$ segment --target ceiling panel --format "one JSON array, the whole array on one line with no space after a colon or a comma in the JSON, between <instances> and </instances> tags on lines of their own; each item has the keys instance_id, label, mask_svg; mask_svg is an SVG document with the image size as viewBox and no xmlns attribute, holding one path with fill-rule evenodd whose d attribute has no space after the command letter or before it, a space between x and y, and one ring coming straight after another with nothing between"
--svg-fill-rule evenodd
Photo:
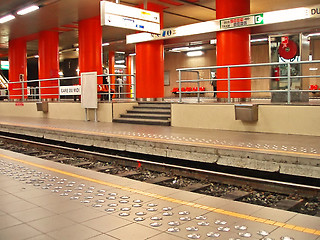
<instances>
[{"instance_id":1,"label":"ceiling panel","mask_svg":"<svg viewBox=\"0 0 320 240\"><path fill-rule=\"evenodd\" d=\"M14 20L8 23L0 24L0 50L1 56L7 52L8 44L8 40L20 37L29 36L28 40L35 40L39 31L62 27L67 24L76 24L79 20L99 15L99 4L100 0L0 0L0 17L11 11L20 9L25 6L35 2L43 6L37 11L24 16L19 16ZM198 22L211 20L215 19L215 0L192 0L188 3L189 0L172 0L181 3L180 7L169 3L164 3L158 0L147 0L150 2L160 4L166 7L164 10L164 27L174 27ZM256 13L319 4L319 0L251 0L251 12ZM110 27L103 27L103 42L113 42L109 48L112 49L128 49L133 50L134 46L126 46L124 43L126 34L135 33L132 31ZM65 49L72 48L73 44L78 42L78 33L77 28L72 28L67 32L62 31L59 35L61 49ZM281 26L298 30L296 26L303 30L304 28L315 29L320 25L314 21L305 21L309 26L303 26L299 24L292 26L292 24L281 24ZM278 31L277 26L267 26L252 29L253 33ZM121 0L121 4L128 4L132 6L137 6L142 4L144 0ZM28 53L33 54L37 48L37 42L33 41L28 44ZM201 40L202 35L192 38Z\"/></svg>"}]
</instances>

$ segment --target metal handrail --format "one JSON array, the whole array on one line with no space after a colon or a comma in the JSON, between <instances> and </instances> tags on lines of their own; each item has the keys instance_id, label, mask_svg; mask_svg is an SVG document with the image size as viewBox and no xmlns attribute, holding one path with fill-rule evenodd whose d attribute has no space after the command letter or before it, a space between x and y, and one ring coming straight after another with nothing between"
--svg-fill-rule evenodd
<instances>
[{"instance_id":1,"label":"metal handrail","mask_svg":"<svg viewBox=\"0 0 320 240\"><path fill-rule=\"evenodd\" d=\"M74 86L74 83L70 84L62 85L60 81L79 79L82 77L80 76L75 76L73 77L61 77L57 78L39 79L25 81L21 81L9 82L9 84L14 84L18 85L11 90L16 91L21 91L21 94L14 94L9 92L9 99L14 97L15 98L21 98L22 101L26 101L25 91L26 91L25 85L28 83L35 83L35 82L39 85L34 87L26 87L36 93L30 94L34 100L34 98L38 99L46 97L47 98L51 98L54 96L58 96L58 100L61 101L61 96L59 91L56 93L41 93L41 90L46 89L60 89L60 87L70 86ZM130 92L112 92L116 96L125 96L130 95L130 99L136 100L136 96L135 91L136 86L135 75L133 74L101 74L96 77L108 77L108 84L97 84L100 85L104 85L108 86L108 93L101 93L97 92L97 94L102 95L107 95L111 96L111 88L115 88L117 86L132 86L134 92L128 91ZM110 76L120 77L124 76L131 77L131 83L122 83L124 84L116 83L110 83ZM53 86L41 86L41 83L47 81L57 81L57 84ZM110 97L108 101L113 101ZM74 97L77 95L73 95ZM80 84L75 84L78 85Z\"/></svg>"},{"instance_id":2,"label":"metal handrail","mask_svg":"<svg viewBox=\"0 0 320 240\"><path fill-rule=\"evenodd\" d=\"M292 65L307 64L319 64L320 60L316 60L312 61L288 62L265 63L251 64L230 65L218 66L196 67L188 68L181 68L177 69L179 78L178 77L179 89L179 102L182 102L182 83L197 83L199 87L200 82L217 81L227 81L228 87L226 91L200 91L202 93L227 93L229 104L231 101L231 93L244 93L251 92L249 93L268 92L287 92L287 103L290 104L291 102L291 93L294 92L314 92L312 93L320 92L319 90L301 90L291 89L291 84L293 79L301 79L316 78L320 78L320 75L293 76L291 74L291 69ZM271 90L245 90L237 91L231 90L231 81L250 80L262 80L264 79L286 79L287 89ZM231 78L231 68L253 67L280 66L278 65L286 66L287 70L287 75L283 76L272 76L252 77L248 78L244 77ZM182 73L185 72L209 70L215 70L218 69L227 69L227 78L219 79L189 79L191 80L182 79ZM200 93L197 91L184 91L183 93ZM199 94L198 95L198 103L200 100Z\"/></svg>"}]
</instances>

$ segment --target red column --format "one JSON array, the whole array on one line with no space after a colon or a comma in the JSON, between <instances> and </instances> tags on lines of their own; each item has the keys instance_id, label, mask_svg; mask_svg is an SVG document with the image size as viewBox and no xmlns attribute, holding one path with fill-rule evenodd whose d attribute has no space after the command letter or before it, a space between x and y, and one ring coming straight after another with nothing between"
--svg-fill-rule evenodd
<instances>
[{"instance_id":1,"label":"red column","mask_svg":"<svg viewBox=\"0 0 320 240\"><path fill-rule=\"evenodd\" d=\"M25 83L23 85L19 83L13 83L9 84L9 91L10 99L22 99L22 88L23 86L25 90L24 93L24 98L27 98L27 82L26 84L27 78L27 60L26 45L26 41L23 39L14 39L9 41L9 81L12 82L16 82L20 81L20 75L23 74Z\"/></svg>"},{"instance_id":2,"label":"red column","mask_svg":"<svg viewBox=\"0 0 320 240\"><path fill-rule=\"evenodd\" d=\"M138 99L155 98L164 98L164 51L163 40L158 41L154 41L141 43L136 43L136 96ZM147 9L153 11L160 13L160 21L161 19L160 28L164 27L162 23L163 17L163 6L151 3L147 3Z\"/></svg>"},{"instance_id":3,"label":"red column","mask_svg":"<svg viewBox=\"0 0 320 240\"><path fill-rule=\"evenodd\" d=\"M79 21L79 65L80 73L85 72L97 72L98 75L102 74L102 28L100 22L100 16L95 17ZM103 80L100 76L97 83L102 84Z\"/></svg>"},{"instance_id":4,"label":"red column","mask_svg":"<svg viewBox=\"0 0 320 240\"><path fill-rule=\"evenodd\" d=\"M59 33L52 31L43 31L39 33L39 57L38 61L39 67L39 79L44 79L59 78ZM51 80L47 81L40 81L40 89L41 99L57 99L59 92L58 84L58 80Z\"/></svg>"},{"instance_id":5,"label":"red column","mask_svg":"<svg viewBox=\"0 0 320 240\"><path fill-rule=\"evenodd\" d=\"M132 78L131 76L127 76L125 84L129 84L130 85L125 85L125 92L129 94L126 94L126 98L130 98L131 96L131 86ZM131 63L132 65L132 58L131 56L127 56L126 59L127 74L132 74Z\"/></svg>"},{"instance_id":6,"label":"red column","mask_svg":"<svg viewBox=\"0 0 320 240\"><path fill-rule=\"evenodd\" d=\"M109 70L109 74L115 74L115 52L113 51L109 51L108 58L108 64ZM111 76L110 78L110 82L111 88L112 89L115 91L115 78L116 80L115 76Z\"/></svg>"},{"instance_id":7,"label":"red column","mask_svg":"<svg viewBox=\"0 0 320 240\"><path fill-rule=\"evenodd\" d=\"M249 64L251 59L250 44L250 29L248 28L247 28L217 32L217 45L216 49L217 53L217 65L220 66L226 65ZM250 13L250 0L216 0L217 18L218 19L248 14ZM235 80L231 82L231 91L246 90L251 90L251 80ZM251 78L251 72L250 68L233 68L230 73L232 78ZM217 91L227 91L228 87L227 81L217 81ZM217 69L217 79L224 79L228 77L227 69ZM231 98L251 98L251 93L231 93ZM227 98L227 93L218 93L217 98Z\"/></svg>"}]
</instances>

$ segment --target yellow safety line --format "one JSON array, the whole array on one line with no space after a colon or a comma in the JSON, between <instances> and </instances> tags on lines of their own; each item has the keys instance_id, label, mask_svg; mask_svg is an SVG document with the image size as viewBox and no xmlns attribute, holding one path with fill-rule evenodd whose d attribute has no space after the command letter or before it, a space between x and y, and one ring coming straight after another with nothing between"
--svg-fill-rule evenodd
<instances>
[{"instance_id":1,"label":"yellow safety line","mask_svg":"<svg viewBox=\"0 0 320 240\"><path fill-rule=\"evenodd\" d=\"M20 159L1 154L0 153L0 157L15 161L50 171L68 176L73 177L95 183L131 192L158 199L164 200L170 202L193 207L206 210L212 212L234 217L244 219L255 222L262 223L274 226L290 229L297 231L316 235L320 235L320 230L302 227L262 218L252 216L222 209L218 208L211 207L196 203L186 201L164 196L154 193L150 193L140 190L128 187L127 187L112 183L87 177L69 172L50 167Z\"/></svg>"},{"instance_id":2,"label":"yellow safety line","mask_svg":"<svg viewBox=\"0 0 320 240\"><path fill-rule=\"evenodd\" d=\"M187 141L181 140L183 141L177 141L169 139L159 139L153 138L146 136L140 137L142 136L136 136L116 134L112 133L100 132L89 131L76 129L69 129L54 127L37 126L20 124L15 124L8 122L0 122L0 124L4 124L13 126L26 127L30 127L40 129L38 128L43 129L57 131L55 130L62 131L76 133L90 134L109 137L116 137L128 139L129 137L130 139L147 140L157 142L167 142L176 144L183 143L193 145L213 147L220 147L226 149L230 149L247 150L257 152L264 152L279 153L289 155L287 154L300 155L305 156L320 157L320 153L308 153L288 151L281 150L267 149L253 148L238 146L234 146L218 144L197 142Z\"/></svg>"}]
</instances>

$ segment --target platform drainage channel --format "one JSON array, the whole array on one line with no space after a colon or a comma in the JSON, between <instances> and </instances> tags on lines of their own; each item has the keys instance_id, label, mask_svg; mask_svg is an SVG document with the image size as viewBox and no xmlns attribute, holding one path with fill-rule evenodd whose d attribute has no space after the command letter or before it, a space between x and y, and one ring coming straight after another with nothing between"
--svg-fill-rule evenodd
<instances>
[{"instance_id":1,"label":"platform drainage channel","mask_svg":"<svg viewBox=\"0 0 320 240\"><path fill-rule=\"evenodd\" d=\"M163 200L155 199L141 195L141 198L136 197L137 194L131 193L125 194L117 189L104 189L99 186L95 186L88 182L81 182L73 179L69 179L47 173L21 165L0 160L0 174L14 179L15 180L45 191L49 191L53 194L57 194L62 198L68 198L72 201L78 201L86 205L99 209L107 214L111 214L147 225L153 228L157 228L180 237L191 239L220 238L225 239L236 239L240 238L251 239L273 239L268 237L269 233L263 229L257 231L251 230L246 225L238 225L232 224L225 220L214 217L212 212L185 206L180 206L176 204L170 206L171 203ZM289 236L284 236L280 239L294 239Z\"/></svg>"}]
</instances>

